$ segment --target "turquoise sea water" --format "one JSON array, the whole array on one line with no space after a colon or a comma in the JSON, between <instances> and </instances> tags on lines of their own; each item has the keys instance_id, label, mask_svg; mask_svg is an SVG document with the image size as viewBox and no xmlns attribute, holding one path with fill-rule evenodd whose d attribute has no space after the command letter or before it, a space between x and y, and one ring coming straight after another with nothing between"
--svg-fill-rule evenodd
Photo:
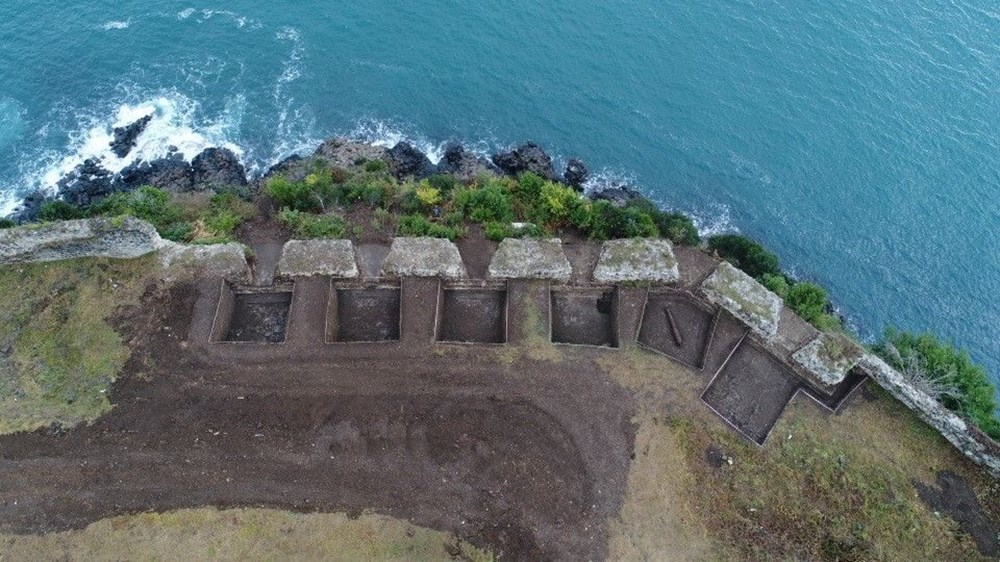
<instances>
[{"instance_id":1,"label":"turquoise sea water","mask_svg":"<svg viewBox=\"0 0 1000 562\"><path fill-rule=\"evenodd\" d=\"M829 288L840 308L866 336L890 323L907 329L932 330L970 349L972 356L1000 376L1000 9L994 0L847 1L705 0L410 2L264 2L245 0L211 3L160 0L12 1L0 6L0 211L28 188L49 185L86 156L104 155L110 168L125 165L106 154L108 128L154 111L158 116L139 147L138 157L157 157L173 143L191 156L206 145L232 145L252 169L260 170L295 151L312 150L324 136L343 134L387 142L409 138L434 155L447 140L459 140L485 151L527 139L541 143L562 159L578 155L607 178L627 177L660 203L695 214L703 230L736 229L759 238L780 254L786 267Z\"/></svg>"}]
</instances>

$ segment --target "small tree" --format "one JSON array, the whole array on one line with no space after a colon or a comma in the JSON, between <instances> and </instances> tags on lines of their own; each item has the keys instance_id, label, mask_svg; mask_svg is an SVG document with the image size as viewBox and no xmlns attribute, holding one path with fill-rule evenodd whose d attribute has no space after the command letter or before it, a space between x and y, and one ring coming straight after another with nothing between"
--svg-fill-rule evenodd
<instances>
[{"instance_id":1,"label":"small tree","mask_svg":"<svg viewBox=\"0 0 1000 562\"><path fill-rule=\"evenodd\" d=\"M786 304L807 322L814 324L824 315L827 307L828 299L826 291L818 285L808 282L800 282L794 284L787 292L785 299Z\"/></svg>"},{"instance_id":2,"label":"small tree","mask_svg":"<svg viewBox=\"0 0 1000 562\"><path fill-rule=\"evenodd\" d=\"M734 234L725 234L711 237L708 241L708 247L719 254L722 258L728 261L754 278L759 278L765 274L781 275L778 257L766 249L759 243L745 236Z\"/></svg>"}]
</instances>

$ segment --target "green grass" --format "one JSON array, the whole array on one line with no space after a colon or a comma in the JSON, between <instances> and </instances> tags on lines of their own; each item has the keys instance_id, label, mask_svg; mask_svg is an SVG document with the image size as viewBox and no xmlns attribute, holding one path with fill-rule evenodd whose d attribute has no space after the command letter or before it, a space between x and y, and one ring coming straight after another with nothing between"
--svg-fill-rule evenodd
<instances>
[{"instance_id":1,"label":"green grass","mask_svg":"<svg viewBox=\"0 0 1000 562\"><path fill-rule=\"evenodd\" d=\"M68 426L95 419L111 407L105 393L128 359L129 352L121 337L109 324L108 317L120 306L136 302L143 287L140 278L155 267L151 257L138 260L107 260L85 259L43 264L0 267L0 433L23 431L58 423Z\"/></svg>"},{"instance_id":2,"label":"green grass","mask_svg":"<svg viewBox=\"0 0 1000 562\"><path fill-rule=\"evenodd\" d=\"M340 514L300 514L267 509L228 509L200 508L161 513L146 513L116 517L95 522L84 529L41 535L0 534L5 556L15 559L52 560L76 559L125 560L256 560L408 561L413 560L487 562L495 560L493 555L447 533L416 526L403 520L367 513L355 518Z\"/></svg>"}]
</instances>

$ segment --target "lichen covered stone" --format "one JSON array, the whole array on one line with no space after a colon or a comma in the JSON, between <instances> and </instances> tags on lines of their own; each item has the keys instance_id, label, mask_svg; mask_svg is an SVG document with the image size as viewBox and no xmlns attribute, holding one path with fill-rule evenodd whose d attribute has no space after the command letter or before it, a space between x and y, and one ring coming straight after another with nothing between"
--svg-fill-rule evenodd
<instances>
[{"instance_id":1,"label":"lichen covered stone","mask_svg":"<svg viewBox=\"0 0 1000 562\"><path fill-rule=\"evenodd\" d=\"M601 255L593 274L594 281L602 283L633 282L651 282L672 283L679 279L678 265L669 240L661 239L621 239L608 241L603 244Z\"/></svg>"},{"instance_id":2,"label":"lichen covered stone","mask_svg":"<svg viewBox=\"0 0 1000 562\"><path fill-rule=\"evenodd\" d=\"M160 251L160 256L164 272L164 278L170 280L189 279L211 277L221 277L233 280L249 281L252 275L246 257L246 249L242 244L234 243L207 245L194 245L182 244L166 241Z\"/></svg>"},{"instance_id":3,"label":"lichen covered stone","mask_svg":"<svg viewBox=\"0 0 1000 562\"><path fill-rule=\"evenodd\" d=\"M489 265L488 273L490 277L501 279L544 279L564 281L571 277L572 269L569 261L563 251L561 241L557 238L547 240L533 239L517 239L509 238L501 242Z\"/></svg>"},{"instance_id":4,"label":"lichen covered stone","mask_svg":"<svg viewBox=\"0 0 1000 562\"><path fill-rule=\"evenodd\" d=\"M910 384L906 377L877 356L866 353L861 359L859 365L875 382L888 391L898 400L916 413L922 419L937 430L944 437L970 459L984 467L995 478L1000 478L1000 458L994 452L995 444L988 442L988 438L972 430L963 420L932 397Z\"/></svg>"},{"instance_id":5,"label":"lichen covered stone","mask_svg":"<svg viewBox=\"0 0 1000 562\"><path fill-rule=\"evenodd\" d=\"M343 278L352 278L357 277L359 273L353 245L350 240L291 240L285 243L278 265L278 275L290 277L322 275Z\"/></svg>"},{"instance_id":6,"label":"lichen covered stone","mask_svg":"<svg viewBox=\"0 0 1000 562\"><path fill-rule=\"evenodd\" d=\"M383 262L381 276L400 277L405 276L459 278L467 277L466 270L457 246L448 239L422 237L418 238L394 238L389 253Z\"/></svg>"},{"instance_id":7,"label":"lichen covered stone","mask_svg":"<svg viewBox=\"0 0 1000 562\"><path fill-rule=\"evenodd\" d=\"M824 333L816 337L793 354L793 359L821 384L827 386L836 385L843 381L849 371L856 366L863 354L862 348L857 344L842 334Z\"/></svg>"},{"instance_id":8,"label":"lichen covered stone","mask_svg":"<svg viewBox=\"0 0 1000 562\"><path fill-rule=\"evenodd\" d=\"M701 287L702 291L709 300L723 307L755 332L770 342L777 334L782 302L780 298L747 274L727 262L721 262L716 269L703 283Z\"/></svg>"},{"instance_id":9,"label":"lichen covered stone","mask_svg":"<svg viewBox=\"0 0 1000 562\"><path fill-rule=\"evenodd\" d=\"M82 257L135 258L157 250L165 243L150 224L130 217L122 218L98 218L67 221L0 230L0 264L55 261Z\"/></svg>"}]
</instances>

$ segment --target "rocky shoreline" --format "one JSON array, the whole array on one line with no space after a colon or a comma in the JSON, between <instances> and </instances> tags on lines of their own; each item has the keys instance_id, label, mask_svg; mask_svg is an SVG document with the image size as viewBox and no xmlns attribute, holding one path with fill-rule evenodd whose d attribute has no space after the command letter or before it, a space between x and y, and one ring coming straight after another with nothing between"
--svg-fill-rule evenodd
<instances>
[{"instance_id":1,"label":"rocky shoreline","mask_svg":"<svg viewBox=\"0 0 1000 562\"><path fill-rule=\"evenodd\" d=\"M310 155L293 155L274 165L257 178L248 176L246 169L232 150L218 147L207 148L189 161L174 147L169 147L167 156L153 160L135 162L116 173L109 170L97 159L88 159L58 181L56 193L36 191L27 195L9 219L18 224L36 222L42 208L47 202L59 200L79 208L87 207L115 193L131 191L143 186L151 186L177 193L212 191L221 187L248 186L259 189L263 181L280 173L295 181L305 178L317 158L333 167L350 168L375 159L384 162L398 179L411 178L419 180L437 174L450 174L466 184L480 174L515 176L523 172L531 172L550 180L558 180L582 193L589 176L589 167L581 159L571 158L562 173L557 173L550 155L539 145L530 141L486 158L476 154L457 143L448 144L440 161L436 165L422 152L408 142L400 142L391 148L339 137L326 140ZM119 158L127 157L136 146L151 118L146 117L114 130L110 149ZM622 184L603 187L588 194L593 200L604 199L620 205L643 196L635 187Z\"/></svg>"}]
</instances>

